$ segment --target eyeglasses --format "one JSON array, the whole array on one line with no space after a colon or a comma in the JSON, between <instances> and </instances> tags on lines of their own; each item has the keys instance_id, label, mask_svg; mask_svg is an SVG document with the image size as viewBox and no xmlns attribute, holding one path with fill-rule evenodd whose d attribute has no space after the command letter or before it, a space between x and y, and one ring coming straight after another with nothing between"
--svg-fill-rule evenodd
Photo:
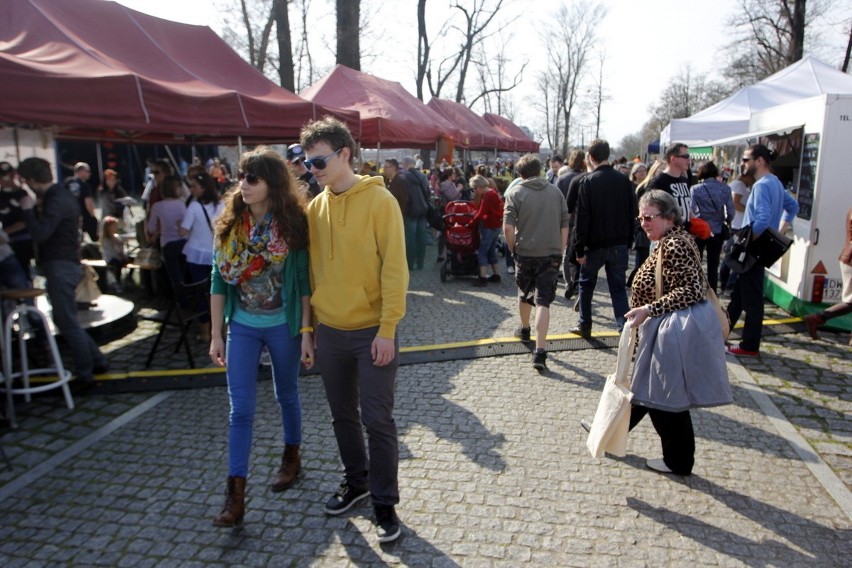
<instances>
[{"instance_id":1,"label":"eyeglasses","mask_svg":"<svg viewBox=\"0 0 852 568\"><path fill-rule=\"evenodd\" d=\"M650 222L655 218L661 216L661 214L656 214L652 215L646 215L637 217L636 219L639 223L646 222Z\"/></svg>"},{"instance_id":2,"label":"eyeglasses","mask_svg":"<svg viewBox=\"0 0 852 568\"><path fill-rule=\"evenodd\" d=\"M676 157L686 159L690 159L690 154L686 153L688 154L682 154L676 155Z\"/></svg>"},{"instance_id":3,"label":"eyeglasses","mask_svg":"<svg viewBox=\"0 0 852 568\"><path fill-rule=\"evenodd\" d=\"M248 185L252 186L257 185L262 178L261 177L251 173L240 172L238 176L239 180L241 181L245 180Z\"/></svg>"},{"instance_id":4,"label":"eyeglasses","mask_svg":"<svg viewBox=\"0 0 852 568\"><path fill-rule=\"evenodd\" d=\"M319 170L326 169L328 160L340 152L343 148L342 147L337 150L326 156L305 159L304 164L306 168L310 169L315 168Z\"/></svg>"}]
</instances>

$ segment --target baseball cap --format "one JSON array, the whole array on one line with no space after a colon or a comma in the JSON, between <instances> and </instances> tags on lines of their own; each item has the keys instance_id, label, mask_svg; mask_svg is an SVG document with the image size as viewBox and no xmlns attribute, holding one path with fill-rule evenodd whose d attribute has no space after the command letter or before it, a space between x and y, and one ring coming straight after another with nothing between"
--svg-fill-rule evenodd
<instances>
[{"instance_id":1,"label":"baseball cap","mask_svg":"<svg viewBox=\"0 0 852 568\"><path fill-rule=\"evenodd\" d=\"M6 176L12 173L14 173L15 169L9 162L4 161L0 163L0 176Z\"/></svg>"},{"instance_id":2,"label":"baseball cap","mask_svg":"<svg viewBox=\"0 0 852 568\"><path fill-rule=\"evenodd\" d=\"M298 159L305 160L305 153L301 145L297 143L295 143L288 146L286 156L287 160L291 162Z\"/></svg>"}]
</instances>

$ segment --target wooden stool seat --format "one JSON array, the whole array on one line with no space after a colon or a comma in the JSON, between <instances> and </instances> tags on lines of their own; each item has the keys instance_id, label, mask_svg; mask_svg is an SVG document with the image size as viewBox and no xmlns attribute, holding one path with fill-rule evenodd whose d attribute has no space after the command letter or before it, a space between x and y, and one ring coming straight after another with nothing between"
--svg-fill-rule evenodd
<instances>
[{"instance_id":1,"label":"wooden stool seat","mask_svg":"<svg viewBox=\"0 0 852 568\"><path fill-rule=\"evenodd\" d=\"M35 298L42 295L46 292L44 289L36 288L26 288L24 289L6 289L0 290L0 298L12 300L23 300Z\"/></svg>"}]
</instances>

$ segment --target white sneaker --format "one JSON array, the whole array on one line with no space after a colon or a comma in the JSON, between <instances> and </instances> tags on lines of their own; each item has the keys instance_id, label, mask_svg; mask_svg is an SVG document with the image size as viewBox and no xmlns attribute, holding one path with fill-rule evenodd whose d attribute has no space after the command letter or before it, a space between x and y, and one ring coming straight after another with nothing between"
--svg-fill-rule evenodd
<instances>
[{"instance_id":1,"label":"white sneaker","mask_svg":"<svg viewBox=\"0 0 852 568\"><path fill-rule=\"evenodd\" d=\"M511 266L507 268L507 273L510 274L515 274L515 267L513 266Z\"/></svg>"},{"instance_id":2,"label":"white sneaker","mask_svg":"<svg viewBox=\"0 0 852 568\"><path fill-rule=\"evenodd\" d=\"M664 459L661 458L657 459L653 459L647 460L646 465L648 468L661 473L672 473L672 470L665 464Z\"/></svg>"}]
</instances>

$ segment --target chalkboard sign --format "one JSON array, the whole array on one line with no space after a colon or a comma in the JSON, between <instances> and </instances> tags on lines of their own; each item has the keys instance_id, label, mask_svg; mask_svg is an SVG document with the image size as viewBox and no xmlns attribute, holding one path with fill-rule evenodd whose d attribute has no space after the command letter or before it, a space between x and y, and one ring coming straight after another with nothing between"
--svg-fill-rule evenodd
<instances>
[{"instance_id":1,"label":"chalkboard sign","mask_svg":"<svg viewBox=\"0 0 852 568\"><path fill-rule=\"evenodd\" d=\"M810 220L812 216L814 193L814 186L817 168L819 143L820 137L819 133L805 134L805 141L803 151L797 198L799 209L797 216L803 219Z\"/></svg>"}]
</instances>

